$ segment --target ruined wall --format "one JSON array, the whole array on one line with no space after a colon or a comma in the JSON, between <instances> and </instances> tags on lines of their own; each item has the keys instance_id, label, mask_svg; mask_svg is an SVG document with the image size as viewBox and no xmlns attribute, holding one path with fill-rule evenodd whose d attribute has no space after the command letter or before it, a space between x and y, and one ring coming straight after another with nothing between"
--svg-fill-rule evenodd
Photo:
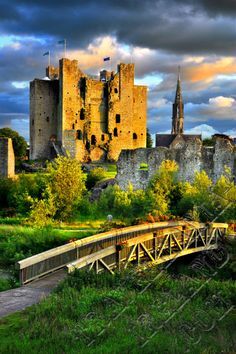
<instances>
[{"instance_id":1,"label":"ruined wall","mask_svg":"<svg viewBox=\"0 0 236 354\"><path fill-rule=\"evenodd\" d=\"M30 83L30 159L39 159L50 158L51 152L50 140L57 140L57 119L58 111L59 87L58 80L50 81L52 80L42 80L36 79Z\"/></svg>"},{"instance_id":2,"label":"ruined wall","mask_svg":"<svg viewBox=\"0 0 236 354\"><path fill-rule=\"evenodd\" d=\"M15 159L13 147L12 143L12 139L3 137L0 137L0 175L6 177L12 178L15 174Z\"/></svg>"},{"instance_id":3,"label":"ruined wall","mask_svg":"<svg viewBox=\"0 0 236 354\"><path fill-rule=\"evenodd\" d=\"M162 160L175 160L179 166L178 176L180 180L189 181L193 180L195 172L198 171L205 170L207 173L214 181L224 173L224 166L230 167L233 174L236 175L236 151L230 141L223 139L217 139L214 147L204 147L199 139L197 139L187 142L182 148L168 148L162 147L147 149L125 150L122 151L119 157L117 165L118 172L116 178L119 185L124 189L125 189L130 181L136 189L144 189L161 164ZM142 169L144 163L147 165L146 169Z\"/></svg>"}]
</instances>

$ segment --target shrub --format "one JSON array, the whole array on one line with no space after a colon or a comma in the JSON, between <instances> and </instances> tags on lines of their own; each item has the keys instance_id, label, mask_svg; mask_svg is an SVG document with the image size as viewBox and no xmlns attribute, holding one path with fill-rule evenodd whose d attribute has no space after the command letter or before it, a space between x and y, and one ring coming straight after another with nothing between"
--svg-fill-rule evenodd
<instances>
[{"instance_id":1,"label":"shrub","mask_svg":"<svg viewBox=\"0 0 236 354\"><path fill-rule=\"evenodd\" d=\"M86 188L89 190L93 188L96 184L98 182L106 178L106 171L101 166L90 171L87 175L86 184Z\"/></svg>"}]
</instances>

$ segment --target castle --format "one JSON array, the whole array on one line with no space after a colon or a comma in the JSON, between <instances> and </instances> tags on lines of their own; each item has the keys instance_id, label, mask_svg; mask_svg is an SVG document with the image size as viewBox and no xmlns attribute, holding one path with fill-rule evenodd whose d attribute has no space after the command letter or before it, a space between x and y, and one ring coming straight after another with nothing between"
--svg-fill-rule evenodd
<instances>
[{"instance_id":1,"label":"castle","mask_svg":"<svg viewBox=\"0 0 236 354\"><path fill-rule=\"evenodd\" d=\"M95 79L85 74L79 69L77 60L71 60L63 58L59 62L59 68L49 66L46 70L46 79L34 79L30 84L30 159L50 159L58 155L69 152L70 156L82 162L108 160L117 160L122 149L133 149L146 147L147 99L147 87L134 85L134 64L119 64L117 73L104 70L100 72L100 79Z\"/></svg>"}]
</instances>

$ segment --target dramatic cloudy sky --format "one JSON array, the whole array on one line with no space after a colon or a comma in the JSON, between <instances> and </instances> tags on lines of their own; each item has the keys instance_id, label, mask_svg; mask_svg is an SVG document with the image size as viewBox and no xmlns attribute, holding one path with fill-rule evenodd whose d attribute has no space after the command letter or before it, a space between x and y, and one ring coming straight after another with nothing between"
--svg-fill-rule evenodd
<instances>
[{"instance_id":1,"label":"dramatic cloudy sky","mask_svg":"<svg viewBox=\"0 0 236 354\"><path fill-rule=\"evenodd\" d=\"M205 133L224 132L236 136L236 0L59 0L23 0L0 1L0 127L9 126L17 130L28 139L28 129L29 103L28 82L34 78L42 78L46 75L44 71L48 58L42 54L50 49L51 60L54 65L63 54L62 46L56 44L60 40L66 38L68 44L67 57L77 59L81 67L86 73L96 74L104 67L103 56L111 56L112 60L111 65L114 70L118 62L127 62L134 61L136 65L136 83L149 85L148 118L148 125L152 133L169 131L171 122L171 112L176 83L177 67L181 64L182 72L182 86L185 105L185 130L189 132L201 132Z\"/></svg>"}]
</instances>

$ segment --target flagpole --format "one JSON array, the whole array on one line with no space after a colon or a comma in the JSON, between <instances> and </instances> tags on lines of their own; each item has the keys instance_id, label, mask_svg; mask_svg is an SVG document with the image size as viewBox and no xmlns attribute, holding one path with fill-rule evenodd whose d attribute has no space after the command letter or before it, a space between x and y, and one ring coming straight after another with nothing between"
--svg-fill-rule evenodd
<instances>
[{"instance_id":1,"label":"flagpole","mask_svg":"<svg viewBox=\"0 0 236 354\"><path fill-rule=\"evenodd\" d=\"M49 52L48 59L48 65L50 68L50 50L47 52Z\"/></svg>"},{"instance_id":2,"label":"flagpole","mask_svg":"<svg viewBox=\"0 0 236 354\"><path fill-rule=\"evenodd\" d=\"M64 39L64 55L66 59L66 39Z\"/></svg>"}]
</instances>

